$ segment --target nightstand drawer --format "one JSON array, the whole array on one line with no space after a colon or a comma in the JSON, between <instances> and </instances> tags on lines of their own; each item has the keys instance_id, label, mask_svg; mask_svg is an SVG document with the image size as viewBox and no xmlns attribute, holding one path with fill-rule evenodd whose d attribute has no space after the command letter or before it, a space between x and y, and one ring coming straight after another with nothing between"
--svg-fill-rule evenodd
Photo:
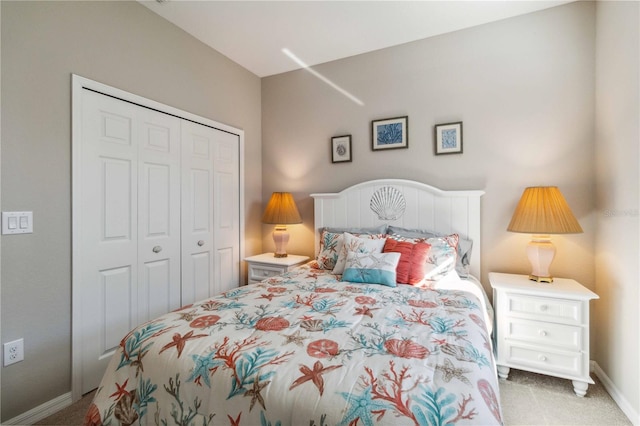
<instances>
[{"instance_id":1,"label":"nightstand drawer","mask_svg":"<svg viewBox=\"0 0 640 426\"><path fill-rule=\"evenodd\" d=\"M521 367L534 369L543 372L560 374L565 376L574 377L583 376L583 364L585 361L585 355L581 352L554 352L533 346L524 345L520 345L516 343L506 342L507 364L515 368Z\"/></svg>"},{"instance_id":2,"label":"nightstand drawer","mask_svg":"<svg viewBox=\"0 0 640 426\"><path fill-rule=\"evenodd\" d=\"M581 351L583 346L583 327L538 321L534 321L514 318L508 318L504 338L514 340L547 346L554 346L559 348L577 352Z\"/></svg>"},{"instance_id":3,"label":"nightstand drawer","mask_svg":"<svg viewBox=\"0 0 640 426\"><path fill-rule=\"evenodd\" d=\"M282 267L262 265L249 265L249 279L253 281L261 281L267 278L279 275L287 271L287 267Z\"/></svg>"},{"instance_id":4,"label":"nightstand drawer","mask_svg":"<svg viewBox=\"0 0 640 426\"><path fill-rule=\"evenodd\" d=\"M519 294L507 293L507 311L503 314L514 317L570 324L580 325L583 323L582 304L581 300L574 300L554 298L541 297Z\"/></svg>"}]
</instances>

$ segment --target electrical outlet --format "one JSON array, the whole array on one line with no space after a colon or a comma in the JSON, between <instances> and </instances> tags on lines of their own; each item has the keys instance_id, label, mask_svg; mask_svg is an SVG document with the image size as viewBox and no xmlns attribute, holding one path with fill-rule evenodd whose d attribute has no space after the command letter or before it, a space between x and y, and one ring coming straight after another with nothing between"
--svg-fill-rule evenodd
<instances>
[{"instance_id":1,"label":"electrical outlet","mask_svg":"<svg viewBox=\"0 0 640 426\"><path fill-rule=\"evenodd\" d=\"M4 343L4 367L24 360L24 341L22 338L11 342Z\"/></svg>"}]
</instances>

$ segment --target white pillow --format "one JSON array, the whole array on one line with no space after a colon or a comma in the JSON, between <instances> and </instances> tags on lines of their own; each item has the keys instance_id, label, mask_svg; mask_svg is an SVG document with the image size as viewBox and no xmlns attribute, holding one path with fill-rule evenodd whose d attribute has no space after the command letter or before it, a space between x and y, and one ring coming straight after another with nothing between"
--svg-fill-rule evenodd
<instances>
[{"instance_id":1,"label":"white pillow","mask_svg":"<svg viewBox=\"0 0 640 426\"><path fill-rule=\"evenodd\" d=\"M453 234L456 238L450 237L442 237L430 238L426 241L431 245L427 259L427 263L425 273L425 280L430 280L434 281L442 278L455 269L457 256L456 248L457 244L457 235Z\"/></svg>"},{"instance_id":2,"label":"white pillow","mask_svg":"<svg viewBox=\"0 0 640 426\"><path fill-rule=\"evenodd\" d=\"M357 237L349 233L343 233L343 244L334 268L332 272L334 274L343 274L347 258L347 255L349 251L357 253L381 253L387 238L381 238L377 235L362 235L361 237Z\"/></svg>"}]
</instances>

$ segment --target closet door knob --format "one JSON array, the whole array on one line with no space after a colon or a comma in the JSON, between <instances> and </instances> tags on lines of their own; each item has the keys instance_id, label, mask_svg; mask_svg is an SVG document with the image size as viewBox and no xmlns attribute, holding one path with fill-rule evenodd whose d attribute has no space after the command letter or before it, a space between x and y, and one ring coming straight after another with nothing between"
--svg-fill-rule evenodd
<instances>
[{"instance_id":1,"label":"closet door knob","mask_svg":"<svg viewBox=\"0 0 640 426\"><path fill-rule=\"evenodd\" d=\"M198 246L202 246L206 243L202 240L199 240L197 243Z\"/></svg>"},{"instance_id":2,"label":"closet door knob","mask_svg":"<svg viewBox=\"0 0 640 426\"><path fill-rule=\"evenodd\" d=\"M154 253L158 253L162 251L162 247L160 246L154 246L152 250Z\"/></svg>"}]
</instances>

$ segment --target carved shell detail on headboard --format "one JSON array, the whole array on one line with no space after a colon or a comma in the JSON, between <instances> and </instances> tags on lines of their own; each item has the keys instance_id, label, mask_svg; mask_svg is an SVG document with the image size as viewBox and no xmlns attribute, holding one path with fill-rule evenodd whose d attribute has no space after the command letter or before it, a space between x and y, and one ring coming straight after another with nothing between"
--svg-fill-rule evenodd
<instances>
[{"instance_id":1,"label":"carved shell detail on headboard","mask_svg":"<svg viewBox=\"0 0 640 426\"><path fill-rule=\"evenodd\" d=\"M389 186L385 186L375 191L370 200L370 207L373 212L375 212L380 220L397 220L405 213L406 203L404 195L396 188Z\"/></svg>"}]
</instances>

